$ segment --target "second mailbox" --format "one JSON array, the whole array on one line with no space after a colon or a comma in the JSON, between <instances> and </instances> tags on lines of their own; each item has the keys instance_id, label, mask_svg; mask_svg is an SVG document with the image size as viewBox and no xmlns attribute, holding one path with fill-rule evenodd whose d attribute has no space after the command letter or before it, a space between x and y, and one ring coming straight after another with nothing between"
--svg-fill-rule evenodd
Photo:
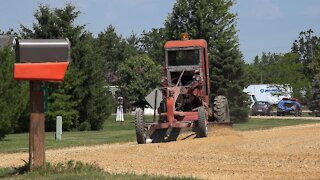
<instances>
[{"instance_id":1,"label":"second mailbox","mask_svg":"<svg viewBox=\"0 0 320 180\"><path fill-rule=\"evenodd\" d=\"M63 81L65 73L69 63L70 59L70 42L66 39L24 39L20 40L16 40L16 45L15 49L16 53L16 62L17 62L14 66L14 80L28 80L51 81Z\"/></svg>"}]
</instances>

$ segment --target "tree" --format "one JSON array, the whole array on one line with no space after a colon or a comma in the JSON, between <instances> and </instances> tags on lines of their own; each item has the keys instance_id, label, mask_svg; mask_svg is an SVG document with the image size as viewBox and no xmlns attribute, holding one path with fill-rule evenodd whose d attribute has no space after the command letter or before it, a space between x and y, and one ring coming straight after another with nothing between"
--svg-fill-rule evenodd
<instances>
[{"instance_id":1,"label":"tree","mask_svg":"<svg viewBox=\"0 0 320 180\"><path fill-rule=\"evenodd\" d=\"M266 67L266 78L265 76L266 83L279 84L289 84L293 89L293 96L299 98L302 103L306 101L300 92L310 86L309 82L307 78L304 74L303 71L303 67L301 63L297 63L296 58L297 60L297 58L296 54L291 53L287 53L283 55L272 55L273 59L277 59L272 64L272 62L268 65Z\"/></svg>"},{"instance_id":2,"label":"tree","mask_svg":"<svg viewBox=\"0 0 320 180\"><path fill-rule=\"evenodd\" d=\"M99 33L97 38L96 45L98 51L102 58L104 63L102 65L105 72L104 76L105 76L107 82L112 85L121 86L121 84L131 84L130 80L123 77L127 73L120 73L118 72L122 65L126 59L130 59L131 57L136 56L141 53L138 51L139 43L139 37L135 34L131 32L130 36L124 39L122 36L117 34L115 28L110 24L103 32ZM132 106L132 102L129 102L131 98L127 97L128 93L120 93L118 92L116 96L123 96L124 100L124 104L125 108Z\"/></svg>"},{"instance_id":3,"label":"tree","mask_svg":"<svg viewBox=\"0 0 320 180\"><path fill-rule=\"evenodd\" d=\"M99 130L103 128L103 123L108 117L111 113L112 109L112 97L107 88L104 88L107 84L105 77L105 70L103 67L104 61L103 57L99 54L95 48L95 40L91 34L87 38L82 40L82 44L83 52L86 52L82 58L83 65L82 72L86 75L82 84L81 83L83 98L81 101L82 106L79 108L80 118L80 123L87 122L90 124L92 130Z\"/></svg>"},{"instance_id":4,"label":"tree","mask_svg":"<svg viewBox=\"0 0 320 180\"><path fill-rule=\"evenodd\" d=\"M247 75L246 75L248 78L247 83L250 84L259 84L260 82L261 72L258 67L253 64L247 64L244 66L245 70L245 71Z\"/></svg>"},{"instance_id":5,"label":"tree","mask_svg":"<svg viewBox=\"0 0 320 180\"><path fill-rule=\"evenodd\" d=\"M140 53L139 48L140 39L138 35L134 33L132 33L125 39L126 45L124 51L124 56L126 59L130 57L138 55Z\"/></svg>"},{"instance_id":6,"label":"tree","mask_svg":"<svg viewBox=\"0 0 320 180\"><path fill-rule=\"evenodd\" d=\"M199 1L195 0L177 0L174 6L173 11L168 17L165 23L167 30L169 39L179 39L180 32L188 32L192 39L204 39L208 42L210 75L211 83L211 102L213 102L213 98L218 95L226 95L229 101L231 118L235 121L245 121L248 115L248 105L245 103L248 98L248 96L242 92L246 84L246 74L244 71L244 62L242 59L242 55L239 49L239 43L236 34L236 14L230 12L230 8L234 5L234 0L203 0Z\"/></svg>"},{"instance_id":7,"label":"tree","mask_svg":"<svg viewBox=\"0 0 320 180\"><path fill-rule=\"evenodd\" d=\"M298 56L294 53L279 54L271 53L265 54L267 53L262 53L261 59L257 56L252 64L248 65L246 71L250 79L249 84L257 84L261 83L270 84L278 84L282 85L289 84L293 89L293 96L299 98L299 100L305 103L308 102L304 94L301 94L301 92L309 88L310 84L308 79L303 72L303 64L297 61Z\"/></svg>"},{"instance_id":8,"label":"tree","mask_svg":"<svg viewBox=\"0 0 320 180\"><path fill-rule=\"evenodd\" d=\"M320 43L320 38L312 34L314 33L312 29L307 30L309 31L304 31L300 33L298 39L294 41L292 48L292 52L298 55L298 61L303 64L304 68L303 71L304 73L309 79L311 82L316 73L312 71L312 66L314 65L309 66L313 61L313 59L318 58L318 54L314 53L319 49Z\"/></svg>"},{"instance_id":9,"label":"tree","mask_svg":"<svg viewBox=\"0 0 320 180\"><path fill-rule=\"evenodd\" d=\"M49 111L47 115L47 120L51 125L53 121L54 123L55 115L64 115L64 125L70 129L73 128L77 128L82 123L86 122L91 124L91 128L95 130L101 129L103 121L110 115L110 109L111 99L109 94L105 93L106 90L103 86L107 85L103 76L104 70L102 66L103 62L101 57L95 48L94 49L95 43L93 35L85 30L85 25L75 25L74 23L80 13L72 4L66 4L65 8L58 9L60 8L51 9L47 6L41 5L34 15L36 20L31 29L21 25L23 38L42 38L46 39L67 38L71 41L71 61L66 74L64 83L60 84L50 84L49 89ZM95 114L98 112L102 112L104 113Z\"/></svg>"},{"instance_id":10,"label":"tree","mask_svg":"<svg viewBox=\"0 0 320 180\"><path fill-rule=\"evenodd\" d=\"M320 116L320 74L319 74L315 76L312 83L312 96L311 100L310 107L309 107L312 112L317 116Z\"/></svg>"},{"instance_id":11,"label":"tree","mask_svg":"<svg viewBox=\"0 0 320 180\"><path fill-rule=\"evenodd\" d=\"M167 40L168 40L166 32L166 29L162 28L158 29L152 29L152 30L148 32L144 31L143 32L140 39L140 45L139 47L140 51L141 51L148 54L150 58L154 60L155 62L159 64L164 65L164 45Z\"/></svg>"},{"instance_id":12,"label":"tree","mask_svg":"<svg viewBox=\"0 0 320 180\"><path fill-rule=\"evenodd\" d=\"M319 69L320 61L320 37L314 35L313 33L314 33L312 29L307 30L309 31L304 31L300 33L298 39L294 41L292 48L291 47L292 53L296 54L298 58L297 57L297 62L301 63L303 65L303 69L302 69L304 74L307 78L310 85L313 80L314 82L314 77L318 75L320 72L320 67ZM308 95L312 94L312 90L310 86L305 88L306 94ZM307 99L307 101L314 101L311 99ZM306 96L310 98L312 97L310 96Z\"/></svg>"},{"instance_id":13,"label":"tree","mask_svg":"<svg viewBox=\"0 0 320 180\"><path fill-rule=\"evenodd\" d=\"M135 106L144 108L146 105L145 96L147 96L159 83L161 75L160 70L160 66L158 65L151 59L146 55L137 55L132 57L125 60L119 67L118 72L121 76L121 78L119 82L121 95L125 97L130 102Z\"/></svg>"},{"instance_id":14,"label":"tree","mask_svg":"<svg viewBox=\"0 0 320 180\"><path fill-rule=\"evenodd\" d=\"M320 43L316 45L314 45L313 52L312 56L311 61L307 66L307 67L310 71L309 73L313 74L311 75L316 75L320 73Z\"/></svg>"},{"instance_id":15,"label":"tree","mask_svg":"<svg viewBox=\"0 0 320 180\"><path fill-rule=\"evenodd\" d=\"M98 34L97 43L98 53L103 57L103 61L104 61L103 67L105 71L106 72L105 77L108 83L112 85L116 85L119 79L119 77L116 73L119 64L121 64L126 58L130 57L130 55L126 56L124 52L126 48L127 44L126 44L125 40L122 39L122 36L119 36L116 32L115 28L111 25L110 25L104 30L105 31Z\"/></svg>"},{"instance_id":16,"label":"tree","mask_svg":"<svg viewBox=\"0 0 320 180\"><path fill-rule=\"evenodd\" d=\"M19 124L18 121L28 103L28 84L24 82L18 82L13 80L13 66L15 62L15 58L14 54L9 47L5 47L4 49L0 49L0 140L4 138L7 133L14 132L15 127L16 129Z\"/></svg>"}]
</instances>

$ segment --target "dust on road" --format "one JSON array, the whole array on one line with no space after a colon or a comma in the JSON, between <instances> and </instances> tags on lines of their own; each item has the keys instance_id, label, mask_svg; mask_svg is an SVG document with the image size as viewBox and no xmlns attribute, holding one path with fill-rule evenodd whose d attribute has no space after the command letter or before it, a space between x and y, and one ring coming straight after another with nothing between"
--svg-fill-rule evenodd
<instances>
[{"instance_id":1,"label":"dust on road","mask_svg":"<svg viewBox=\"0 0 320 180\"><path fill-rule=\"evenodd\" d=\"M313 179L320 179L320 124L309 124L296 126L277 128L269 130L238 132L228 128L214 129L207 138L196 139L192 137L174 142L153 144L139 145L135 143L113 144L84 147L78 147L46 151L46 160L55 163L71 160L81 161L91 163L95 163L106 171L113 173L123 173L130 172L138 174L155 174L169 176L189 176L206 179ZM21 159L28 160L28 153L15 153L13 154L0 154L0 167L9 167L21 165L24 163Z\"/></svg>"}]
</instances>

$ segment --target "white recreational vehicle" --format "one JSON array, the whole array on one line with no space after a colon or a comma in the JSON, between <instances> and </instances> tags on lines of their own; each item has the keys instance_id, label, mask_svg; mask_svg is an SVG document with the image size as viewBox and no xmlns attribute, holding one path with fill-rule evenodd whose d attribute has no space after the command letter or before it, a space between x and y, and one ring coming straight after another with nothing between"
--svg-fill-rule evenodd
<instances>
[{"instance_id":1,"label":"white recreational vehicle","mask_svg":"<svg viewBox=\"0 0 320 180\"><path fill-rule=\"evenodd\" d=\"M291 86L286 84L282 85L278 84L253 84L255 85L250 85L246 88L243 91L249 94L254 104L254 101L266 101L270 103L271 104L278 104L279 101L283 98L292 98L292 88Z\"/></svg>"}]
</instances>

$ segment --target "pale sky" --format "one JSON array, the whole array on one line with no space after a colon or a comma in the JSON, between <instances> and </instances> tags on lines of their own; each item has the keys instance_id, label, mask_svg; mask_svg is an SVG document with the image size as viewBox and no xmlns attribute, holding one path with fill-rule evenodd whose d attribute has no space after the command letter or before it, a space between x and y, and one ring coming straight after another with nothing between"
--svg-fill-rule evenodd
<instances>
[{"instance_id":1,"label":"pale sky","mask_svg":"<svg viewBox=\"0 0 320 180\"><path fill-rule=\"evenodd\" d=\"M320 20L320 0L238 0L232 11L238 14L238 35L240 42L240 49L244 55L245 62L251 62L256 55L261 55L262 52L283 53L290 51L293 41L298 38L299 32L311 29L315 30L315 35L319 36ZM66 2L72 2L82 13L78 19L77 23L82 24L86 24L89 31L96 35L101 32L110 24L114 25L118 33L126 37L132 32L140 35L143 30L149 31L152 28L158 28L163 27L164 20L171 11L175 0L77 0L1 0L0 11L1 22L0 25L0 30L5 31L11 28L17 30L21 24L31 27L34 19L33 14L40 3L47 4L51 7L63 7Z\"/></svg>"}]
</instances>

